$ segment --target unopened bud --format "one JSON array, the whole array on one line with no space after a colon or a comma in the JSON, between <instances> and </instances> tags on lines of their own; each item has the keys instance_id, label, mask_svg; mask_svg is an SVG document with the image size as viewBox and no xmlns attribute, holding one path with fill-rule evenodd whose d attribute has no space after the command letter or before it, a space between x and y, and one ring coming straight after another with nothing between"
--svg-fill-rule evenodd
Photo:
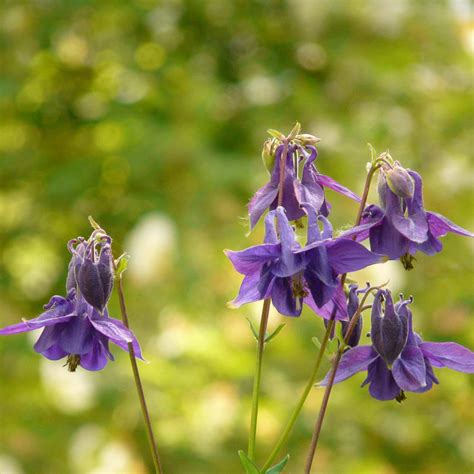
<instances>
[{"instance_id":1,"label":"unopened bud","mask_svg":"<svg viewBox=\"0 0 474 474\"><path fill-rule=\"evenodd\" d=\"M406 169L396 164L395 167L391 169L385 170L385 175L386 181L391 191L398 196L402 198L412 198L414 191L414 181Z\"/></svg>"},{"instance_id":2,"label":"unopened bud","mask_svg":"<svg viewBox=\"0 0 474 474\"><path fill-rule=\"evenodd\" d=\"M321 139L313 135L309 134L300 134L295 137L295 140L300 141L303 146L308 145L315 145L321 141Z\"/></svg>"}]
</instances>

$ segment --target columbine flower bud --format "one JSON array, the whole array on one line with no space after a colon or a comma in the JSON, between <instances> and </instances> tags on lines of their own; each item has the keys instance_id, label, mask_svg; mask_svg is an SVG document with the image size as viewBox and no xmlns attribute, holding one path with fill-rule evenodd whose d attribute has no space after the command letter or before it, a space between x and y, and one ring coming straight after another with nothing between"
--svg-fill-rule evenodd
<instances>
[{"instance_id":1,"label":"columbine flower bud","mask_svg":"<svg viewBox=\"0 0 474 474\"><path fill-rule=\"evenodd\" d=\"M360 290L359 291L357 285L350 285L349 289L350 288L348 297L347 310L350 320L352 319L357 310L359 305L359 301L358 294L366 292L367 288ZM346 344L351 347L356 347L359 343L362 331L362 323L363 325L362 317L359 318L349 339ZM345 335L350 323L349 321L341 321L342 329L342 334Z\"/></svg>"},{"instance_id":2,"label":"columbine flower bud","mask_svg":"<svg viewBox=\"0 0 474 474\"><path fill-rule=\"evenodd\" d=\"M99 243L96 239L94 232L85 250L83 258L76 275L78 287L83 296L88 303L100 311L104 309L110 297L113 286L113 277L111 243L111 238L104 235Z\"/></svg>"},{"instance_id":3,"label":"columbine flower bud","mask_svg":"<svg viewBox=\"0 0 474 474\"><path fill-rule=\"evenodd\" d=\"M405 347L408 335L408 322L406 318L396 312L390 291L379 290L374 299L372 310L372 321L371 337L374 348L377 352L386 362L389 368L400 354ZM382 310L382 300L385 295L385 311Z\"/></svg>"},{"instance_id":4,"label":"columbine flower bud","mask_svg":"<svg viewBox=\"0 0 474 474\"><path fill-rule=\"evenodd\" d=\"M299 141L303 146L310 145L314 146L321 141L321 139L313 135L309 134L300 134L295 137L295 140Z\"/></svg>"},{"instance_id":5,"label":"columbine flower bud","mask_svg":"<svg viewBox=\"0 0 474 474\"><path fill-rule=\"evenodd\" d=\"M392 192L396 195L402 198L409 198L413 197L414 191L414 181L406 169L397 164L393 168L385 171L386 182Z\"/></svg>"}]
</instances>

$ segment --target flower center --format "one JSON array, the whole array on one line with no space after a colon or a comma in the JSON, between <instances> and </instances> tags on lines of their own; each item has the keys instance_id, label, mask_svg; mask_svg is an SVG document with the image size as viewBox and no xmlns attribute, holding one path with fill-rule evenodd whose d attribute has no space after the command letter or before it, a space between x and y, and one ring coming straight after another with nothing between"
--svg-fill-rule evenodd
<instances>
[{"instance_id":1,"label":"flower center","mask_svg":"<svg viewBox=\"0 0 474 474\"><path fill-rule=\"evenodd\" d=\"M416 261L415 257L408 253L406 253L400 257L400 260L406 270L412 270L414 267L413 262Z\"/></svg>"},{"instance_id":2,"label":"flower center","mask_svg":"<svg viewBox=\"0 0 474 474\"><path fill-rule=\"evenodd\" d=\"M67 358L67 361L65 365L67 365L69 371L71 372L75 372L78 365L79 365L80 361L80 355L74 354L69 354Z\"/></svg>"},{"instance_id":3,"label":"flower center","mask_svg":"<svg viewBox=\"0 0 474 474\"><path fill-rule=\"evenodd\" d=\"M305 287L302 275L300 274L292 277L292 292L294 297L297 298L303 298L307 296L308 292Z\"/></svg>"}]
</instances>

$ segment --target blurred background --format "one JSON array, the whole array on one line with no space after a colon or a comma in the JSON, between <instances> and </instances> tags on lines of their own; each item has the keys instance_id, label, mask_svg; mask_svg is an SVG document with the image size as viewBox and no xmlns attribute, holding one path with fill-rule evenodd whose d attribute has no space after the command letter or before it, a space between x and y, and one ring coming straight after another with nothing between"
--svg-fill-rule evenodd
<instances>
[{"instance_id":1,"label":"blurred background","mask_svg":"<svg viewBox=\"0 0 474 474\"><path fill-rule=\"evenodd\" d=\"M318 168L360 194L369 157L367 141L424 175L426 207L446 215L460 225L474 230L472 145L474 25L467 1L309 0L270 1L44 0L4 0L0 7L0 326L38 315L52 294L64 294L69 238L90 233L87 215L92 215L114 238L116 256L125 250L132 255L125 282L131 322L149 363L140 365L166 473L241 473L236 451L246 448L255 348L245 317L259 321L260 303L233 310L225 306L236 294L241 281L222 252L223 248L239 249L261 242L261 226L247 238L246 203L268 178L259 158L267 127L289 131L297 119L305 131L320 136ZM0 470L1 474L102 473L138 474L151 472L150 458L127 355L114 347L117 360L100 373L68 373L61 363L44 360L31 349L38 333L0 338ZM474 460L473 378L446 370L436 371L442 383L424 395L410 394L403 404L370 399L361 374L334 388L314 472L375 474L472 472ZM453 340L474 348L473 246L469 239L450 235L444 239L445 251L432 259L419 254L414 272L405 272L397 261L377 266L353 277L378 283L390 276L392 291L415 295L413 307L416 327L427 340ZM310 339L325 332L321 320L306 310L298 320L271 315L271 328L285 321L286 327L266 349L257 452L259 460L265 459L306 381L317 350ZM291 437L289 473L301 473L322 391L315 388ZM354 222L357 204L328 191L335 228ZM120 317L115 294L111 301L111 314Z\"/></svg>"}]
</instances>

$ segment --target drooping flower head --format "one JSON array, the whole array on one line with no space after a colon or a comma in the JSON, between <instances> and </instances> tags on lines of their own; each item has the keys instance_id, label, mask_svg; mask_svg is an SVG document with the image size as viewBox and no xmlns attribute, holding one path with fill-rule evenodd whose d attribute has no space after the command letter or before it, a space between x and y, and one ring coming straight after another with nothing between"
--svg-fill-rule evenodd
<instances>
[{"instance_id":1,"label":"drooping flower head","mask_svg":"<svg viewBox=\"0 0 474 474\"><path fill-rule=\"evenodd\" d=\"M94 371L103 369L109 360L114 360L109 348L109 340L127 352L129 342L133 346L136 356L142 358L139 344L133 333L120 321L110 317L106 305L112 289L113 275L111 267L112 254L110 237L95 231L87 242L82 236L70 241L67 248L73 253L68 269L67 284L67 297L53 296L45 307L45 311L37 317L0 329L0 335L10 335L44 328L34 347L36 351L52 361L67 357L67 364L70 371L75 371L78 365L85 369Z\"/></svg>"},{"instance_id":2,"label":"drooping flower head","mask_svg":"<svg viewBox=\"0 0 474 474\"><path fill-rule=\"evenodd\" d=\"M331 178L319 173L314 164L318 153L314 145L289 144L286 152L283 187L283 199L281 205L286 209L288 221L297 220L306 214L300 205L307 203L313 207L317 213L328 217L330 206L325 197L324 186L345 195L353 200L361 201L357 195ZM270 182L260 189L256 193L250 201L248 207L250 222L250 229L252 230L266 210L275 210L278 204L281 163L282 155L285 150L285 146L281 144L276 147L274 159L270 159L273 152L268 149L268 144L264 149L264 159L273 166L271 171Z\"/></svg>"},{"instance_id":3,"label":"drooping flower head","mask_svg":"<svg viewBox=\"0 0 474 474\"><path fill-rule=\"evenodd\" d=\"M300 316L303 302L323 317L329 319L334 310L336 319L347 319L347 311L345 297L341 287L339 275L348 272L358 270L372 264L383 261L384 257L371 252L361 245L349 239L332 239L332 226L324 216L318 216L311 206L304 204L304 208L308 213L308 234L306 246L302 247L297 241L294 229L290 225L284 209L280 207L268 214L265 220L266 230L264 244L255 246L242 251L226 251L226 254L238 272L245 276L237 297L233 300L232 305L237 307L243 304L269 298L279 313L290 316ZM323 231L318 227L321 221L323 225Z\"/></svg>"},{"instance_id":4,"label":"drooping flower head","mask_svg":"<svg viewBox=\"0 0 474 474\"><path fill-rule=\"evenodd\" d=\"M371 396L379 400L401 400L405 398L404 392L424 392L432 388L433 384L439 384L432 367L447 367L464 373L474 373L474 353L461 345L451 342L443 343L423 342L420 336L413 331L411 311L408 306L413 300L402 298L394 305L391 294L388 290L379 290L374 299L372 314L371 346L362 346L354 347L344 354L335 376L335 384L344 380L359 372L367 370L368 374L362 386L368 384ZM329 379L329 373L321 384L326 385Z\"/></svg>"},{"instance_id":5,"label":"drooping flower head","mask_svg":"<svg viewBox=\"0 0 474 474\"><path fill-rule=\"evenodd\" d=\"M442 250L442 244L439 238L450 232L465 236L474 237L472 233L458 226L440 214L424 210L423 200L422 177L414 171L402 168L397 162L393 167L382 167L379 179L379 193L381 207L374 205L369 205L364 211L360 225L345 233L345 237L354 236L360 241L368 237L372 251L387 255L391 259L400 259L407 269L412 269L412 260L418 250L430 256Z\"/></svg>"}]
</instances>

